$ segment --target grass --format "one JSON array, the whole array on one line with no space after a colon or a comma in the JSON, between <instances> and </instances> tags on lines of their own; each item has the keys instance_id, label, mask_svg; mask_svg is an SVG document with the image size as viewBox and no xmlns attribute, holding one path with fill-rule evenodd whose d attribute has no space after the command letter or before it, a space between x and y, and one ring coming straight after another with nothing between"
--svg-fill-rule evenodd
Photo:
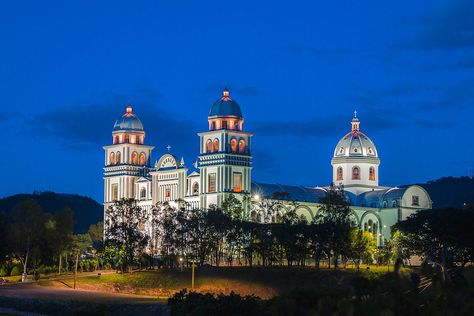
<instances>
[{"instance_id":1,"label":"grass","mask_svg":"<svg viewBox=\"0 0 474 316\"><path fill-rule=\"evenodd\" d=\"M369 278L379 277L387 272L387 267L381 267L371 266L369 271L364 265L359 272L353 267L343 269L333 270L325 269L317 270L313 267L196 267L195 290L199 292L226 293L234 292L243 295L254 295L264 298L269 298L292 290L307 289L318 287L332 287L336 285L344 286L354 277L363 275ZM116 273L99 276L78 278L78 288L93 290L111 291L121 293L147 295L162 297L168 297L184 288L191 289L191 271L189 268L182 271L177 269L166 269L120 274ZM43 285L64 286L71 286L74 280L66 279L60 282L46 280L39 283Z\"/></svg>"}]
</instances>

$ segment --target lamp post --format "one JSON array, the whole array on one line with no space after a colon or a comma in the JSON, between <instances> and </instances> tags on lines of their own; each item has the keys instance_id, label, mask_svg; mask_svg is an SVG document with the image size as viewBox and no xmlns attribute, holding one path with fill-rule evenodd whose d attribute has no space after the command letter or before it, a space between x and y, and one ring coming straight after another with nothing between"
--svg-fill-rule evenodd
<instances>
[{"instance_id":1,"label":"lamp post","mask_svg":"<svg viewBox=\"0 0 474 316\"><path fill-rule=\"evenodd\" d=\"M195 283L195 260L192 260L192 288L194 291Z\"/></svg>"}]
</instances>

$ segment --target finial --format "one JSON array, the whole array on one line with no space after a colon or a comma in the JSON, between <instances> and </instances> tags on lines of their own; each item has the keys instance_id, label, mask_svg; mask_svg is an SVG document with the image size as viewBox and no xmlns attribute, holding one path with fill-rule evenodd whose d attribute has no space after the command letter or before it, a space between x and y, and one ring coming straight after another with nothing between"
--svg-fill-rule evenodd
<instances>
[{"instance_id":1,"label":"finial","mask_svg":"<svg viewBox=\"0 0 474 316\"><path fill-rule=\"evenodd\" d=\"M180 166L184 166L185 164L184 157L181 157Z\"/></svg>"},{"instance_id":2,"label":"finial","mask_svg":"<svg viewBox=\"0 0 474 316\"><path fill-rule=\"evenodd\" d=\"M357 110L354 110L354 118L357 118Z\"/></svg>"},{"instance_id":3,"label":"finial","mask_svg":"<svg viewBox=\"0 0 474 316\"><path fill-rule=\"evenodd\" d=\"M126 112L128 113L132 113L133 109L132 110L132 105L130 104L128 104L126 108Z\"/></svg>"},{"instance_id":4,"label":"finial","mask_svg":"<svg viewBox=\"0 0 474 316\"><path fill-rule=\"evenodd\" d=\"M166 147L168 151L169 153L171 148L173 148L169 145L166 146L168 147Z\"/></svg>"},{"instance_id":5,"label":"finial","mask_svg":"<svg viewBox=\"0 0 474 316\"><path fill-rule=\"evenodd\" d=\"M226 86L223 91L223 97L229 97L229 91Z\"/></svg>"}]
</instances>

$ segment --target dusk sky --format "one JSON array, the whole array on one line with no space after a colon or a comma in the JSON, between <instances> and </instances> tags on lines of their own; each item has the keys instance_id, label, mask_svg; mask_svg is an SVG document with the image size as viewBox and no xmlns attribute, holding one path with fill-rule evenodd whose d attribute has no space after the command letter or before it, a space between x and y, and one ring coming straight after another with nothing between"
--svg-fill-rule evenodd
<instances>
[{"instance_id":1,"label":"dusk sky","mask_svg":"<svg viewBox=\"0 0 474 316\"><path fill-rule=\"evenodd\" d=\"M380 185L398 185L423 182L445 176L469 175L474 168L474 1L118 1L10 1L2 3L0 11L0 75L2 148L0 158L1 196L47 190L85 195L103 202L102 168L105 160L102 146L110 144L113 124L130 102L144 124L147 144L155 146L153 161L167 151L165 146L172 145L171 152L191 167L199 152L198 132L207 130L207 117L210 107L227 85L231 95L240 105L245 119L244 130L253 132L253 181L311 186L330 184L332 169L330 163L336 143L349 129L354 110L358 111L362 131L375 142L380 158Z\"/></svg>"}]
</instances>

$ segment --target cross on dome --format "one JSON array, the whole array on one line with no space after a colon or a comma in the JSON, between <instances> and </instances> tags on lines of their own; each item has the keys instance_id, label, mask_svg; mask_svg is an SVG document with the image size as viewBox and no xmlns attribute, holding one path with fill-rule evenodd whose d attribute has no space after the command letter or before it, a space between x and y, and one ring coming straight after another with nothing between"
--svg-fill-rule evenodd
<instances>
[{"instance_id":1,"label":"cross on dome","mask_svg":"<svg viewBox=\"0 0 474 316\"><path fill-rule=\"evenodd\" d=\"M166 146L168 147L166 147L168 151L169 153L171 148L173 148L169 145Z\"/></svg>"}]
</instances>

